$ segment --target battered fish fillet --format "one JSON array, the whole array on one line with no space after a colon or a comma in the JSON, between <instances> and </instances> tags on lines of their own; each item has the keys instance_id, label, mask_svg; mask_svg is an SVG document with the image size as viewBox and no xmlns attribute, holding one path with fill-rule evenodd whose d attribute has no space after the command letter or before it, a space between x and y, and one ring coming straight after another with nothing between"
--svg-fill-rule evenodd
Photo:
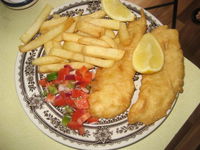
<instances>
[{"instance_id":1,"label":"battered fish fillet","mask_svg":"<svg viewBox=\"0 0 200 150\"><path fill-rule=\"evenodd\" d=\"M133 104L129 112L128 117L128 123L133 124L137 122L141 122L147 125L151 124L156 121L165 116L167 111L171 106L178 92L182 92L184 73L183 53L180 47L178 33L175 29L167 29L167 26L161 26L156 29L152 32L161 45L165 56L165 60L163 68L160 72L149 75L143 75L142 84L139 95L139 97L135 104Z\"/></svg>"},{"instance_id":2,"label":"battered fish fillet","mask_svg":"<svg viewBox=\"0 0 200 150\"><path fill-rule=\"evenodd\" d=\"M142 16L139 20L131 22L129 26L130 26L129 30L131 31L132 40L131 44L127 47L122 47L122 46L119 48L123 48L126 52L125 51L125 56L121 60L117 62L110 68L106 68L98 69L96 75L95 79L92 83L91 87L91 93L89 97L90 111L90 113L94 116L101 118L112 118L124 112L130 105L131 100L134 89L133 78L135 72L133 69L131 60L133 51L145 32L146 30L146 20L143 11L142 12Z\"/></svg>"}]
</instances>

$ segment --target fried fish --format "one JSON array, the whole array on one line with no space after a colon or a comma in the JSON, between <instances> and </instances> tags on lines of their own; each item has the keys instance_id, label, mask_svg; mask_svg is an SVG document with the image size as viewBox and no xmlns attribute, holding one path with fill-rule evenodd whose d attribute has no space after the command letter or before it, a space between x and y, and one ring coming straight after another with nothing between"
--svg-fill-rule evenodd
<instances>
[{"instance_id":1,"label":"fried fish","mask_svg":"<svg viewBox=\"0 0 200 150\"><path fill-rule=\"evenodd\" d=\"M148 75L143 75L142 84L140 90L139 96L135 104L132 105L128 114L128 121L131 125L137 122L141 122L147 125L151 124L156 121L165 116L166 116L167 110L169 110L173 103L177 93L183 91L184 66L183 61L183 54L179 42L179 38L177 30L173 29L168 29L167 26L162 26L153 30L152 33L156 38L159 42L162 48L165 57L165 61L162 70L156 73Z\"/></svg>"},{"instance_id":2,"label":"fried fish","mask_svg":"<svg viewBox=\"0 0 200 150\"><path fill-rule=\"evenodd\" d=\"M101 118L112 118L126 111L130 104L134 89L133 78L135 72L132 67L132 55L133 51L142 37L146 30L146 21L143 10L142 12L141 10L141 18L137 20L130 23L128 27L128 29L130 32L130 36L132 37L132 41L129 46L125 47L123 46L119 46L119 47L124 49L125 51L125 55L121 60L117 62L110 68L104 68L98 69L96 75L95 79L92 83L91 87L91 93L89 97L90 111L90 113L94 116Z\"/></svg>"}]
</instances>

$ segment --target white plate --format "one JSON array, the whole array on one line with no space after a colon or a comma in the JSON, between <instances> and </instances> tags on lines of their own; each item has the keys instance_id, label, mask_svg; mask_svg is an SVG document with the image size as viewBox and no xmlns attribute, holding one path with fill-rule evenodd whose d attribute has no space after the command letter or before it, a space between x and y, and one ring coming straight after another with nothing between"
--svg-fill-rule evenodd
<instances>
[{"instance_id":1,"label":"white plate","mask_svg":"<svg viewBox=\"0 0 200 150\"><path fill-rule=\"evenodd\" d=\"M37 67L32 65L32 60L39 57L43 55L43 46L32 51L25 53L18 53L16 64L16 72L15 70L17 92L22 106L26 113L33 122L40 130L53 139L63 144L74 148L81 149L90 149L94 150L103 149L114 149L124 147L128 145L133 144L146 137L161 125L166 118L166 117L159 120L150 126L146 126L140 123L132 125L128 125L127 120L127 114L128 110L124 113L112 119L101 119L98 124L84 124L86 130L86 134L84 136L80 136L77 132L70 129L61 125L62 113L62 109L54 107L50 104L44 102L40 94L42 92L42 88L38 84L38 80L42 78L44 75L38 73ZM52 14L56 14L69 15L73 16L78 14L81 12L85 14L91 13L100 9L100 1L93 1L89 0L83 1L79 0L67 3L53 10ZM148 31L151 30L157 26L162 25L156 18L149 13L145 11L148 23ZM142 76L137 74L134 78L135 80L136 89L132 100L132 104L136 100L139 92L140 83ZM126 1L123 1L128 8L132 10L134 14L138 17L140 16L139 13L140 8L134 4ZM168 113L171 111L170 109Z\"/></svg>"}]
</instances>

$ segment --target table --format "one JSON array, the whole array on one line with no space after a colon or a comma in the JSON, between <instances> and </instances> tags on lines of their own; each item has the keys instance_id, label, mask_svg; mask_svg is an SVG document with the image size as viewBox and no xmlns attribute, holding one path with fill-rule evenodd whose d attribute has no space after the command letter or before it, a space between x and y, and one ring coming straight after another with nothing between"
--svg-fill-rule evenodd
<instances>
[{"instance_id":1,"label":"table","mask_svg":"<svg viewBox=\"0 0 200 150\"><path fill-rule=\"evenodd\" d=\"M20 103L16 92L15 85L15 77L14 79L16 57L18 52L18 46L20 43L19 37L31 24L34 19L43 7L47 2L56 7L64 3L67 0L61 0L57 1L51 0L41 0L43 1L38 1L35 5L27 9L18 11L9 9L1 3L0 6L0 82L1 80L0 89L0 138L1 136L0 145L0 149L9 150L22 150L26 149L33 150L54 149L52 150L73 149L56 142L41 132L30 120L26 115ZM169 116L166 120L158 129L148 136L142 140L132 145L123 149L130 150L134 149L141 150L145 149L154 150L160 150L165 148L187 119L200 102L199 96L200 78L200 70L188 60L185 58L185 76L184 93L180 95L178 100L174 108Z\"/></svg>"}]
</instances>

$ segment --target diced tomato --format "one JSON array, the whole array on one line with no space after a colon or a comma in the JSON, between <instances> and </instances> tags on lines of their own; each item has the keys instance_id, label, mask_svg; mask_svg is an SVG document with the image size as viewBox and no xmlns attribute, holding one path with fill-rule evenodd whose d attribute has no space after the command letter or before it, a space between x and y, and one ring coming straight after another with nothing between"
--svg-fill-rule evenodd
<instances>
[{"instance_id":1,"label":"diced tomato","mask_svg":"<svg viewBox=\"0 0 200 150\"><path fill-rule=\"evenodd\" d=\"M76 70L75 74L76 72L75 77L76 82L77 81L81 81L82 79L81 73L77 70Z\"/></svg>"},{"instance_id":2,"label":"diced tomato","mask_svg":"<svg viewBox=\"0 0 200 150\"><path fill-rule=\"evenodd\" d=\"M45 100L46 101L52 103L53 103L55 99L55 95L54 95L50 93L49 92Z\"/></svg>"},{"instance_id":3,"label":"diced tomato","mask_svg":"<svg viewBox=\"0 0 200 150\"><path fill-rule=\"evenodd\" d=\"M67 124L68 127L73 130L78 130L79 134L82 135L85 133L85 128L84 130L83 123L86 122L90 123L93 122L97 122L98 120L97 118L91 117L91 115L88 110L89 106L88 99L88 95L89 91L83 89L87 88L94 77L92 72L88 72L90 71L84 66L82 68L75 71L75 74L71 74L70 72L74 70L68 64L57 73L57 78L53 80L51 80L43 79L39 81L39 84L44 87L47 87L49 93L45 99L47 102L51 102L54 106L64 106L68 105L68 106L72 107L73 111L69 114L71 119ZM50 90L49 86L55 87L57 91L55 95L51 94L50 95L51 88ZM73 80L76 82L70 81L68 80Z\"/></svg>"},{"instance_id":4,"label":"diced tomato","mask_svg":"<svg viewBox=\"0 0 200 150\"><path fill-rule=\"evenodd\" d=\"M48 83L46 79L41 79L40 81L39 79L39 84L44 87L46 87L47 83Z\"/></svg>"},{"instance_id":5,"label":"diced tomato","mask_svg":"<svg viewBox=\"0 0 200 150\"><path fill-rule=\"evenodd\" d=\"M65 80L65 78L70 72L71 70L72 72L72 68L68 65L65 66L65 67L61 69L58 73L58 80Z\"/></svg>"},{"instance_id":6,"label":"diced tomato","mask_svg":"<svg viewBox=\"0 0 200 150\"><path fill-rule=\"evenodd\" d=\"M83 88L87 87L88 83L80 81L75 84L78 85L82 88Z\"/></svg>"},{"instance_id":7,"label":"diced tomato","mask_svg":"<svg viewBox=\"0 0 200 150\"><path fill-rule=\"evenodd\" d=\"M73 69L70 65L65 65L64 68L68 68L71 72Z\"/></svg>"},{"instance_id":8,"label":"diced tomato","mask_svg":"<svg viewBox=\"0 0 200 150\"><path fill-rule=\"evenodd\" d=\"M75 123L78 119L79 118L83 115L86 111L82 109L77 109L77 110L73 112L72 117L72 121L75 121Z\"/></svg>"},{"instance_id":9,"label":"diced tomato","mask_svg":"<svg viewBox=\"0 0 200 150\"><path fill-rule=\"evenodd\" d=\"M70 121L67 125L70 129L74 130L78 130L83 127L80 123L79 125L76 121Z\"/></svg>"},{"instance_id":10,"label":"diced tomato","mask_svg":"<svg viewBox=\"0 0 200 150\"><path fill-rule=\"evenodd\" d=\"M68 99L65 99L67 105L72 106L70 107L76 108L76 106L73 99L72 101L70 98L66 98Z\"/></svg>"},{"instance_id":11,"label":"diced tomato","mask_svg":"<svg viewBox=\"0 0 200 150\"><path fill-rule=\"evenodd\" d=\"M61 96L65 98L66 94L64 91L60 91L59 94Z\"/></svg>"},{"instance_id":12,"label":"diced tomato","mask_svg":"<svg viewBox=\"0 0 200 150\"><path fill-rule=\"evenodd\" d=\"M59 93L59 96L56 97L53 103L54 106L64 106L68 105L74 108L76 108L76 106L73 100L71 100L69 96L68 97L66 93L62 91L62 92Z\"/></svg>"},{"instance_id":13,"label":"diced tomato","mask_svg":"<svg viewBox=\"0 0 200 150\"><path fill-rule=\"evenodd\" d=\"M65 106L66 104L66 100L60 95L56 97L53 103L54 106Z\"/></svg>"},{"instance_id":14,"label":"diced tomato","mask_svg":"<svg viewBox=\"0 0 200 150\"><path fill-rule=\"evenodd\" d=\"M88 70L84 65L82 68L76 71L76 74L75 79L80 82L81 87L84 87L91 82L93 77L92 73L88 71Z\"/></svg>"},{"instance_id":15,"label":"diced tomato","mask_svg":"<svg viewBox=\"0 0 200 150\"><path fill-rule=\"evenodd\" d=\"M74 89L73 91L72 89L72 97L77 98L84 95L84 92L83 91L78 89Z\"/></svg>"},{"instance_id":16,"label":"diced tomato","mask_svg":"<svg viewBox=\"0 0 200 150\"><path fill-rule=\"evenodd\" d=\"M58 85L63 83L63 81L57 79L52 81L53 84L57 84Z\"/></svg>"},{"instance_id":17,"label":"diced tomato","mask_svg":"<svg viewBox=\"0 0 200 150\"><path fill-rule=\"evenodd\" d=\"M75 80L75 75L66 75L65 78L65 80Z\"/></svg>"},{"instance_id":18,"label":"diced tomato","mask_svg":"<svg viewBox=\"0 0 200 150\"><path fill-rule=\"evenodd\" d=\"M81 136L82 135L86 132L85 131L84 127L80 127L78 130L78 132Z\"/></svg>"},{"instance_id":19,"label":"diced tomato","mask_svg":"<svg viewBox=\"0 0 200 150\"><path fill-rule=\"evenodd\" d=\"M88 71L84 73L86 74L83 75L83 78L84 82L89 83L91 82L92 78L92 73Z\"/></svg>"},{"instance_id":20,"label":"diced tomato","mask_svg":"<svg viewBox=\"0 0 200 150\"><path fill-rule=\"evenodd\" d=\"M91 116L89 112L87 112L82 115L77 119L77 123L82 124L89 118L91 117L89 116Z\"/></svg>"},{"instance_id":21,"label":"diced tomato","mask_svg":"<svg viewBox=\"0 0 200 150\"><path fill-rule=\"evenodd\" d=\"M82 98L78 100L74 100L74 102L77 108L80 109L88 109L89 108L89 104L87 99L86 98Z\"/></svg>"},{"instance_id":22,"label":"diced tomato","mask_svg":"<svg viewBox=\"0 0 200 150\"><path fill-rule=\"evenodd\" d=\"M99 119L95 117L91 117L87 119L87 122L90 123L98 122L99 120Z\"/></svg>"}]
</instances>

